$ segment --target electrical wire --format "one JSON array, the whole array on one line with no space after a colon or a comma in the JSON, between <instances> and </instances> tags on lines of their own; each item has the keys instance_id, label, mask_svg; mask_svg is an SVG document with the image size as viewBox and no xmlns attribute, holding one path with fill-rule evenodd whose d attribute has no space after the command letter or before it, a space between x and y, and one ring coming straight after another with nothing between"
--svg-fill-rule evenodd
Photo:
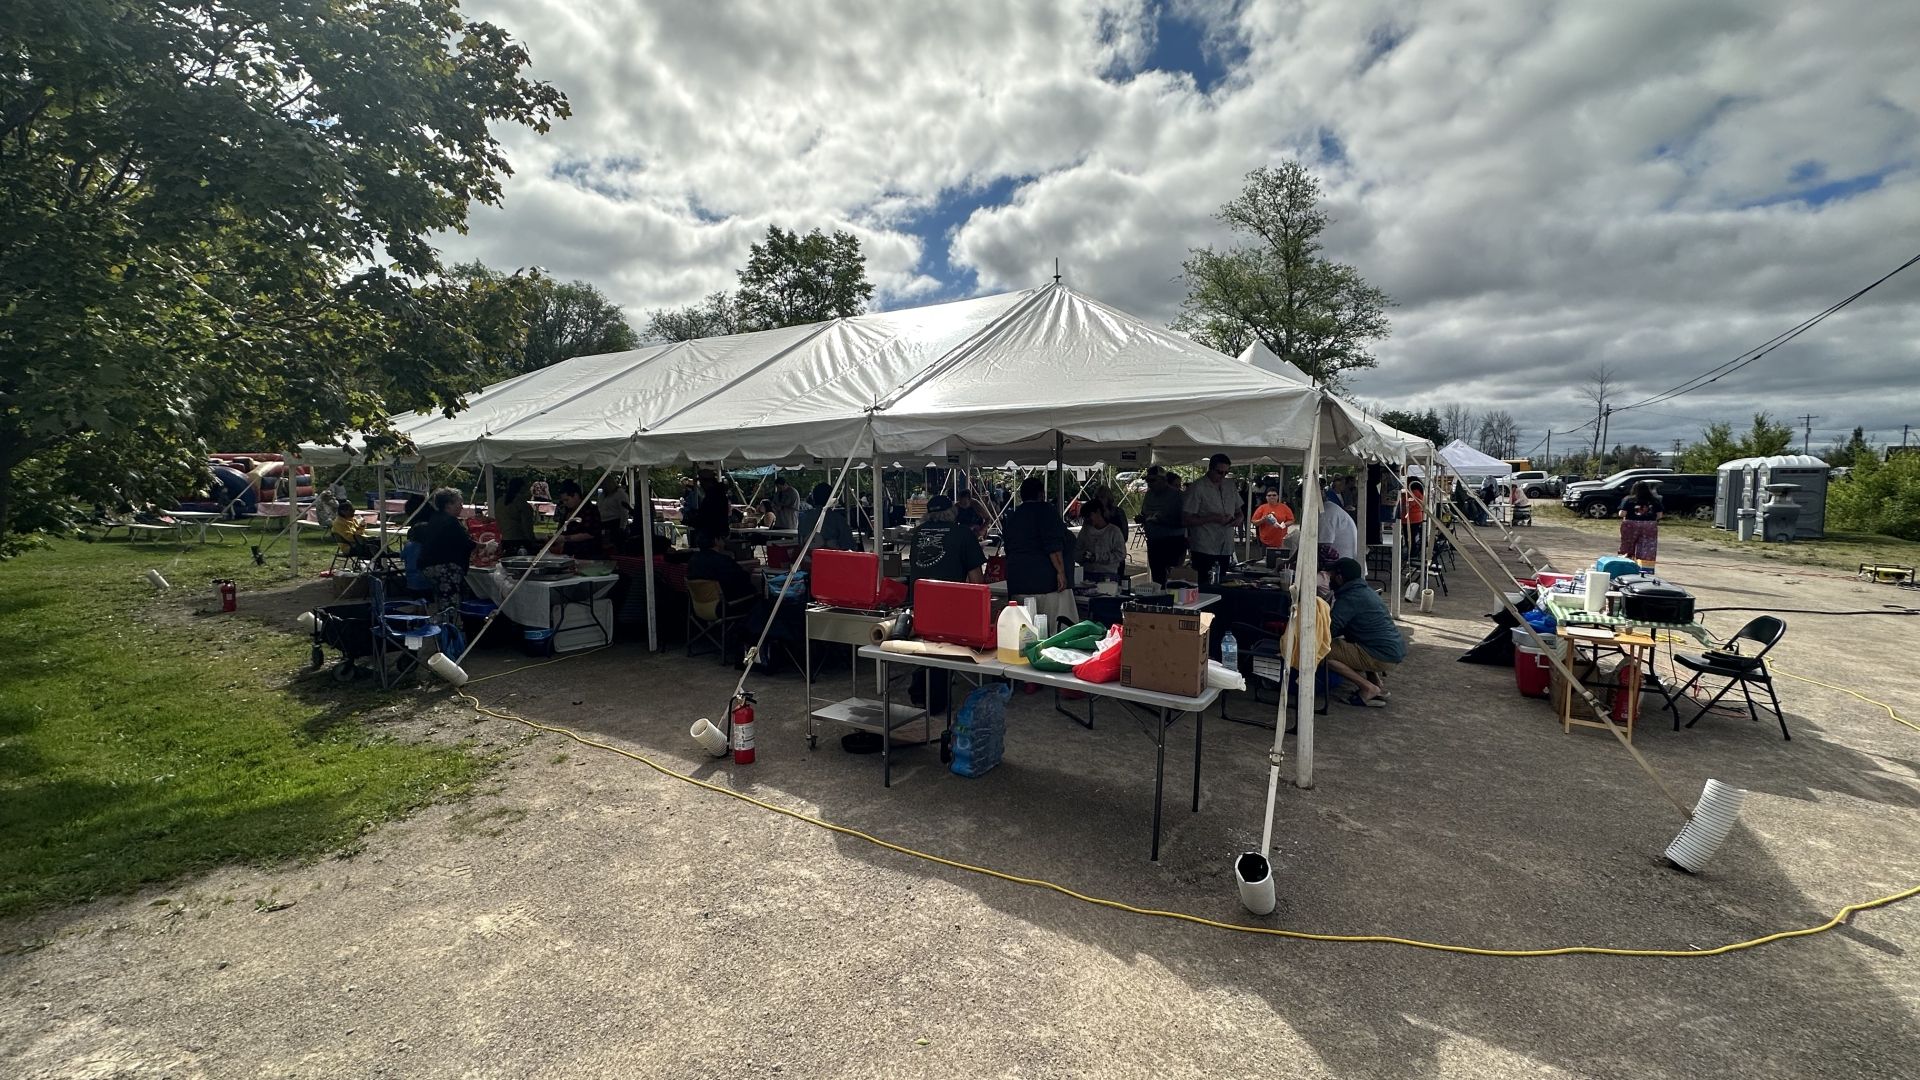
<instances>
[{"instance_id":1,"label":"electrical wire","mask_svg":"<svg viewBox=\"0 0 1920 1080\"><path fill-rule=\"evenodd\" d=\"M1648 958L1700 958L1729 954L1788 939L1811 936L1833 930L1861 912L1888 906L1920 895L1920 885L1844 907L1823 923L1774 933L1704 949L1641 949L1583 945L1525 949L1501 949L1436 942L1385 934L1333 934L1231 923L1183 912L1144 907L1089 894L1040 878L1013 874L925 852L679 772L634 751L607 743L566 727L534 721L503 710L489 708L463 688L455 693L479 714L524 725L535 730L563 736L579 744L627 758L668 777L822 829L941 866L1054 893L1095 906L1141 916L1171 920L1231 932L1322 943L1395 945L1431 951L1495 958L1537 958L1578 955Z\"/></svg>"},{"instance_id":2,"label":"electrical wire","mask_svg":"<svg viewBox=\"0 0 1920 1080\"><path fill-rule=\"evenodd\" d=\"M1920 262L1920 254L1916 254L1878 279L1779 335L1669 389L1635 403L1613 409L1618 412L1646 407L1698 390L1742 369L1804 333L1906 269Z\"/></svg>"}]
</instances>

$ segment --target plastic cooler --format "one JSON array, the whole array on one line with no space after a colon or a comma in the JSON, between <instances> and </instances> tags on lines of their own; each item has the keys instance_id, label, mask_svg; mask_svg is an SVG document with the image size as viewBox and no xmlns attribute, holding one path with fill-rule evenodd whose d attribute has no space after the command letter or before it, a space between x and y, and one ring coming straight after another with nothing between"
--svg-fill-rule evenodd
<instances>
[{"instance_id":1,"label":"plastic cooler","mask_svg":"<svg viewBox=\"0 0 1920 1080\"><path fill-rule=\"evenodd\" d=\"M810 588L815 601L831 606L872 611L880 607L878 556L872 553L831 550L819 550L812 555Z\"/></svg>"},{"instance_id":2,"label":"plastic cooler","mask_svg":"<svg viewBox=\"0 0 1920 1080\"><path fill-rule=\"evenodd\" d=\"M959 644L976 649L992 648L996 644L997 632L993 619L991 591L987 585L921 580L914 585L913 628L916 637L928 641Z\"/></svg>"},{"instance_id":3,"label":"plastic cooler","mask_svg":"<svg viewBox=\"0 0 1920 1080\"><path fill-rule=\"evenodd\" d=\"M1524 696L1546 698L1550 691L1552 669L1549 657L1534 645L1532 637L1522 628L1513 628L1511 632L1514 645L1514 662L1516 682L1519 693ZM1550 649L1559 650L1559 639L1552 635L1542 635L1543 640Z\"/></svg>"}]
</instances>

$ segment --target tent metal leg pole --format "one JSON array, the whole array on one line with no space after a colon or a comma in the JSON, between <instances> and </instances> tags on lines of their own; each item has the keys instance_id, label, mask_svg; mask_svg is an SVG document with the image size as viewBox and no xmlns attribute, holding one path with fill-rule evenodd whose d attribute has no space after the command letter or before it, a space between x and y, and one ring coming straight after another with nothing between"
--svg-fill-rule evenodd
<instances>
[{"instance_id":1,"label":"tent metal leg pole","mask_svg":"<svg viewBox=\"0 0 1920 1080\"><path fill-rule=\"evenodd\" d=\"M1396 506L1396 512L1391 516L1389 542L1391 554L1391 565L1389 605L1390 616L1398 621L1402 616L1402 594L1404 590L1404 547L1402 539L1402 518ZM1407 490L1405 486L1406 460L1404 453L1396 466L1398 474L1396 478L1402 493Z\"/></svg>"},{"instance_id":2,"label":"tent metal leg pole","mask_svg":"<svg viewBox=\"0 0 1920 1080\"><path fill-rule=\"evenodd\" d=\"M284 454L282 473L287 484L288 499L289 572L296 577L299 571L298 564L298 475L295 457L296 451L290 448Z\"/></svg>"},{"instance_id":3,"label":"tent metal leg pole","mask_svg":"<svg viewBox=\"0 0 1920 1080\"><path fill-rule=\"evenodd\" d=\"M1314 684L1319 660L1316 647L1317 604L1312 601L1316 594L1321 500L1311 496L1318 483L1321 455L1321 428L1324 421L1324 395L1316 393L1313 425L1303 469L1303 498L1294 595L1303 599L1298 606L1295 671L1302 682L1302 690L1297 696L1296 769L1295 786L1305 789L1313 787L1314 694L1310 689Z\"/></svg>"},{"instance_id":4,"label":"tent metal leg pole","mask_svg":"<svg viewBox=\"0 0 1920 1080\"><path fill-rule=\"evenodd\" d=\"M1056 430L1054 442L1054 461L1056 469L1057 485L1056 508L1064 516L1067 504L1066 490L1067 480L1067 472L1064 460L1064 436Z\"/></svg>"},{"instance_id":5,"label":"tent metal leg pole","mask_svg":"<svg viewBox=\"0 0 1920 1080\"><path fill-rule=\"evenodd\" d=\"M648 648L650 652L659 652L659 644L656 605L656 584L654 570L654 519L650 470L642 469L639 473L639 504L641 508L643 528L642 535L642 552L645 569L644 583Z\"/></svg>"}]
</instances>

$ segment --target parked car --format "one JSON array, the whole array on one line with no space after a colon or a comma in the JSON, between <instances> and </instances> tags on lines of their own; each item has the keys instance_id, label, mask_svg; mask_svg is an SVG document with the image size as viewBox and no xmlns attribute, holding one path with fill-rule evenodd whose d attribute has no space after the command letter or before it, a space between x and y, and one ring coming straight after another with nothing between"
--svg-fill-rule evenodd
<instances>
[{"instance_id":1,"label":"parked car","mask_svg":"<svg viewBox=\"0 0 1920 1080\"><path fill-rule=\"evenodd\" d=\"M1673 474L1673 469L1661 467L1650 467L1622 470L1597 481L1587 481L1567 485L1561 494L1562 505L1569 509L1578 509L1582 503L1581 494L1588 490L1611 489L1625 485L1621 492L1630 487L1633 480Z\"/></svg>"},{"instance_id":2,"label":"parked car","mask_svg":"<svg viewBox=\"0 0 1920 1080\"><path fill-rule=\"evenodd\" d=\"M1509 478L1508 482L1518 487L1531 499L1558 497L1561 493L1561 485L1544 471L1515 471Z\"/></svg>"},{"instance_id":3,"label":"parked car","mask_svg":"<svg viewBox=\"0 0 1920 1080\"><path fill-rule=\"evenodd\" d=\"M1587 517L1604 518L1616 516L1621 504L1629 495L1634 484L1641 480L1651 481L1663 504L1665 516L1711 518L1717 492L1717 477L1712 474L1681 474L1667 473L1662 475L1628 477L1608 486L1588 488L1579 493L1578 502L1571 507Z\"/></svg>"}]
</instances>

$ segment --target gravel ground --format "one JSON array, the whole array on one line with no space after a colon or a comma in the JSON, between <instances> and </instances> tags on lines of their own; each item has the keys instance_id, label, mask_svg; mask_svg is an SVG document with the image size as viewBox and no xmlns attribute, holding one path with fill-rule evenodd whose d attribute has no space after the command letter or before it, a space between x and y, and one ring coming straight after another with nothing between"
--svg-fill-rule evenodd
<instances>
[{"instance_id":1,"label":"gravel ground","mask_svg":"<svg viewBox=\"0 0 1920 1080\"><path fill-rule=\"evenodd\" d=\"M0 1074L25 1077L268 1076L544 1077L1321 1076L1889 1077L1914 1075L1920 1052L1919 900L1858 916L1842 930L1712 959L1483 958L1393 946L1280 940L1134 915L905 856L689 786L634 761L463 710L438 691L422 691L388 722L404 737L466 735L507 755L489 792L379 831L353 856L278 870L234 869L141 895L0 925ZM696 755L684 731L696 715L717 715L733 675L712 662L619 647L536 670L507 653L476 653L475 673L515 672L473 687L487 705L574 729L713 782L930 852L1132 903L1239 923L1487 946L1707 947L1821 922L1842 906L1920 883L1920 735L1853 698L1801 682L1782 683L1793 740L1739 717L1713 716L1680 733L1650 714L1635 744L1685 799L1713 776L1752 791L1740 828L1705 874L1687 878L1660 861L1681 820L1606 732L1562 733L1545 704L1515 695L1510 672L1454 662L1485 630L1488 599L1462 564L1433 615L1408 614L1414 648L1385 711L1334 706L1318 727L1316 788L1281 787L1277 851L1282 906L1269 920L1244 916L1231 879L1232 856L1257 842L1269 731L1209 719L1202 810L1187 811L1192 726L1173 731L1163 861L1146 861L1152 745L1114 710L1084 731L1034 698L1016 698L1004 766L972 782L943 773L931 749L904 750L887 791L876 758L806 748L798 679L760 679L760 762L737 770ZM1920 717L1911 688L1917 621L1790 616L1780 669L1845 684ZM1712 606L1861 609L1915 597L1824 572L1745 567L1731 554L1681 548L1661 568ZM1542 526L1529 539L1564 565L1598 553L1593 537ZM312 588L249 598L249 614L277 626L310 601ZM1747 615L1725 611L1708 624L1729 634Z\"/></svg>"}]
</instances>

